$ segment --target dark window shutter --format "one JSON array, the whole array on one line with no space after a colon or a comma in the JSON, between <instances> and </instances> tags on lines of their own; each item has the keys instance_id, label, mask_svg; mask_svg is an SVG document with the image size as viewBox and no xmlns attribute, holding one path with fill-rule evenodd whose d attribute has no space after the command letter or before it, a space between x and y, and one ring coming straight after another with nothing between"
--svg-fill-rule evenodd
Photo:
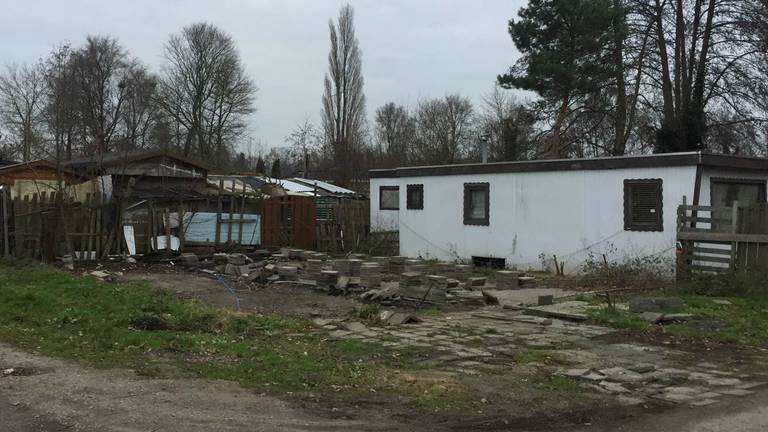
<instances>
[{"instance_id":1,"label":"dark window shutter","mask_svg":"<svg viewBox=\"0 0 768 432\"><path fill-rule=\"evenodd\" d=\"M636 231L663 231L663 214L662 183L661 179L636 179L624 181L624 214L625 230Z\"/></svg>"}]
</instances>

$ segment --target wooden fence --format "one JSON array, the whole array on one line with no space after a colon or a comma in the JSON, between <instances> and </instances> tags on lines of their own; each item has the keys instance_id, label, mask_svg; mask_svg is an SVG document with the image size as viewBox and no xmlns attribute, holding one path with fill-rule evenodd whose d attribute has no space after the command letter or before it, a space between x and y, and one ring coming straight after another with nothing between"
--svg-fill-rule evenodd
<instances>
[{"instance_id":1,"label":"wooden fence","mask_svg":"<svg viewBox=\"0 0 768 432\"><path fill-rule=\"evenodd\" d=\"M349 200L343 199L328 204L322 213L325 217L317 221L317 250L332 253L339 253L359 250L368 237L370 229L369 222L369 213L370 209L369 202L365 200Z\"/></svg>"},{"instance_id":2,"label":"wooden fence","mask_svg":"<svg viewBox=\"0 0 768 432\"><path fill-rule=\"evenodd\" d=\"M53 261L58 256L68 254L75 260L95 259L109 252L112 235L106 228L108 214L96 196L88 194L83 202L75 202L54 192L41 192L21 197L17 197L10 201L7 223L8 227L8 238L14 257L37 259L47 262Z\"/></svg>"},{"instance_id":3,"label":"wooden fence","mask_svg":"<svg viewBox=\"0 0 768 432\"><path fill-rule=\"evenodd\" d=\"M737 271L768 271L768 206L764 203L746 206L742 206L735 202L732 207L723 207L683 205L678 207L677 220L677 239L680 245L678 252L678 277L685 278L696 272L713 273L721 273Z\"/></svg>"}]
</instances>

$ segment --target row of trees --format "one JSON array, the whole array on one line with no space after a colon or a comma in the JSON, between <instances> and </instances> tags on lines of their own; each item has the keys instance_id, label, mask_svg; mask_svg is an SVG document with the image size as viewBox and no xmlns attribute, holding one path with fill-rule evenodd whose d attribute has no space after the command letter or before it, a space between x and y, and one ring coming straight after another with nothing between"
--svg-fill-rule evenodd
<instances>
[{"instance_id":1,"label":"row of trees","mask_svg":"<svg viewBox=\"0 0 768 432\"><path fill-rule=\"evenodd\" d=\"M26 161L37 158L61 160L148 148L172 148L185 155L197 157L219 167L228 166L234 147L245 130L247 116L254 111L255 85L245 72L232 38L212 25L200 23L188 26L166 42L164 64L158 74L152 72L111 37L91 36L79 47L64 45L53 50L48 57L34 64L10 65L0 76L0 150L4 157Z\"/></svg>"},{"instance_id":2,"label":"row of trees","mask_svg":"<svg viewBox=\"0 0 768 432\"><path fill-rule=\"evenodd\" d=\"M366 126L360 51L355 37L352 9L344 6L336 23L330 22L329 70L325 82L322 128L314 136L312 126L304 123L287 139L291 146L283 151L284 169L303 170L312 159L316 168L328 167L341 183L368 167L386 167L414 163L439 164L479 160L480 143L486 142L491 160L580 157L702 150L730 154L767 154L768 142L768 0L530 0L509 23L508 33L522 57L496 80L499 87L484 98L480 107L473 107L467 98L457 95L421 101L412 109L390 102L376 109L372 126ZM502 89L533 91L537 97L533 101L518 102Z\"/></svg>"},{"instance_id":3,"label":"row of trees","mask_svg":"<svg viewBox=\"0 0 768 432\"><path fill-rule=\"evenodd\" d=\"M628 152L708 150L725 153L765 153L766 147L768 44L768 3L764 0L531 0L519 13L519 19L509 21L509 33L522 58L497 80L503 87L531 90L541 96L536 105L544 115L540 126L546 133L540 154L547 157L566 157L574 155L621 155Z\"/></svg>"}]
</instances>

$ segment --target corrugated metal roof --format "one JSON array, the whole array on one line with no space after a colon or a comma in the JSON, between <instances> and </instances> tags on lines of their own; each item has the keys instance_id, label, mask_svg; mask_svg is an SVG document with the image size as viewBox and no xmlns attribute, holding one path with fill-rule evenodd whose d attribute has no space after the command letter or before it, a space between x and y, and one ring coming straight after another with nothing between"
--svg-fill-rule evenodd
<instances>
[{"instance_id":1,"label":"corrugated metal roof","mask_svg":"<svg viewBox=\"0 0 768 432\"><path fill-rule=\"evenodd\" d=\"M295 177L293 180L307 185L313 188L316 186L321 189L334 194L356 194L356 192L330 183L319 180L311 179L307 179Z\"/></svg>"}]
</instances>

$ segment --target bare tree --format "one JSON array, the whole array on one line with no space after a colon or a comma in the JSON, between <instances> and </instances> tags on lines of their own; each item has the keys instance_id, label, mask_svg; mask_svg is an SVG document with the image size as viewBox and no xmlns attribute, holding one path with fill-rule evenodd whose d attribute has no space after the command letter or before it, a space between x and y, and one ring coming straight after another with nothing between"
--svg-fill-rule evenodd
<instances>
[{"instance_id":1,"label":"bare tree","mask_svg":"<svg viewBox=\"0 0 768 432\"><path fill-rule=\"evenodd\" d=\"M391 102L380 107L376 110L374 130L374 134L377 146L377 157L382 167L392 167L405 165L408 161L408 154L412 149L416 129L415 120L405 107Z\"/></svg>"},{"instance_id":2,"label":"bare tree","mask_svg":"<svg viewBox=\"0 0 768 432\"><path fill-rule=\"evenodd\" d=\"M483 97L483 105L477 119L478 126L481 133L485 135L488 141L490 159L496 161L504 161L523 160L535 157L537 152L536 144L533 138L535 118L530 109L520 102L508 92L496 86L493 91Z\"/></svg>"},{"instance_id":3,"label":"bare tree","mask_svg":"<svg viewBox=\"0 0 768 432\"><path fill-rule=\"evenodd\" d=\"M695 150L705 148L710 127L719 126L711 121L722 117L724 111L731 112L726 116L741 122L762 123L766 121L765 111L766 79L765 69L758 65L765 58L764 49L744 25L760 16L752 12L753 0L636 0L639 19L643 19L651 26L654 48L649 57L649 69L644 81L645 93L658 92L661 100L650 100L646 107L659 110L660 122L657 151Z\"/></svg>"},{"instance_id":4,"label":"bare tree","mask_svg":"<svg viewBox=\"0 0 768 432\"><path fill-rule=\"evenodd\" d=\"M116 39L104 36L88 36L84 46L73 52L70 60L78 97L80 138L87 152L94 154L107 153L111 151L112 140L118 132L124 103L126 96L126 80L131 68L131 62L126 51L120 46Z\"/></svg>"},{"instance_id":5,"label":"bare tree","mask_svg":"<svg viewBox=\"0 0 768 432\"><path fill-rule=\"evenodd\" d=\"M355 33L353 8L348 4L341 8L336 26L330 19L329 26L331 48L328 56L329 68L324 80L323 109L323 127L326 141L330 144L336 165L334 178L338 184L346 184L354 177L356 154L361 146L364 133L365 113L365 97L363 91L363 82L361 53Z\"/></svg>"},{"instance_id":6,"label":"bare tree","mask_svg":"<svg viewBox=\"0 0 768 432\"><path fill-rule=\"evenodd\" d=\"M63 45L54 49L45 62L45 75L47 86L47 91L45 105L45 115L49 138L54 144L53 152L48 149L48 156L60 161L72 159L76 136L77 125L79 120L79 111L77 87L74 78L74 69L71 62L72 50L68 45Z\"/></svg>"},{"instance_id":7,"label":"bare tree","mask_svg":"<svg viewBox=\"0 0 768 432\"><path fill-rule=\"evenodd\" d=\"M472 146L476 144L474 127L473 108L470 101L464 97L454 94L441 99L424 100L419 103L416 111L417 139L415 147L415 158L423 163L436 164L448 164L458 162L470 151Z\"/></svg>"},{"instance_id":8,"label":"bare tree","mask_svg":"<svg viewBox=\"0 0 768 432\"><path fill-rule=\"evenodd\" d=\"M125 78L125 98L122 118L124 137L122 146L124 150L145 148L150 145L151 137L150 133L158 121L157 105L153 102L157 84L157 78L141 65L133 65Z\"/></svg>"},{"instance_id":9,"label":"bare tree","mask_svg":"<svg viewBox=\"0 0 768 432\"><path fill-rule=\"evenodd\" d=\"M195 154L202 158L213 158L220 167L226 159L234 141L244 131L246 117L254 112L255 84L246 74L233 40L230 36L211 24L197 23L186 27L179 34L171 36L165 47L165 58L167 62L163 69L163 75L159 83L158 101L165 113L176 124L172 128L180 139L181 149L185 155Z\"/></svg>"},{"instance_id":10,"label":"bare tree","mask_svg":"<svg viewBox=\"0 0 768 432\"><path fill-rule=\"evenodd\" d=\"M14 142L18 153L23 161L28 161L32 159L35 146L42 141L43 110L46 85L41 66L37 64L19 66L13 65L8 67L5 73L0 76L0 120L7 131L7 138Z\"/></svg>"},{"instance_id":11,"label":"bare tree","mask_svg":"<svg viewBox=\"0 0 768 432\"><path fill-rule=\"evenodd\" d=\"M321 147L321 143L322 139L321 134L307 118L303 123L297 125L291 133L286 137L286 141L289 145L290 151L289 155L291 164L297 171L301 171L303 176L308 177L313 159L319 159L323 156L319 154Z\"/></svg>"}]
</instances>

